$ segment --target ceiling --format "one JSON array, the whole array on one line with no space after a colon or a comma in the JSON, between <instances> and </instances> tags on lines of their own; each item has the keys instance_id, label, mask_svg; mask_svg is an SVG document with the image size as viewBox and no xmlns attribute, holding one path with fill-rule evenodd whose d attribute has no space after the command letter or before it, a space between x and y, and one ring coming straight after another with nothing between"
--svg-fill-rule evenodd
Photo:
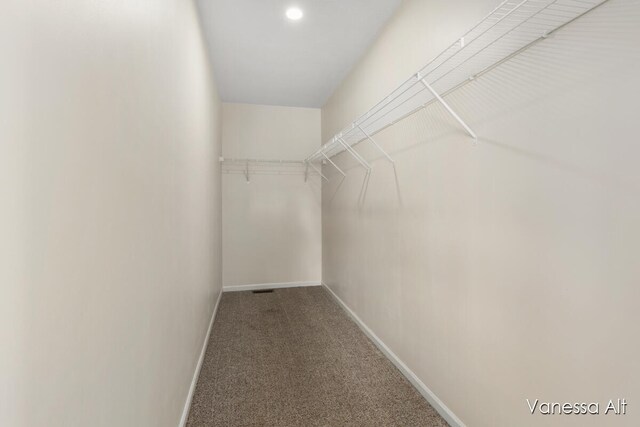
<instances>
[{"instance_id":1,"label":"ceiling","mask_svg":"<svg viewBox=\"0 0 640 427\"><path fill-rule=\"evenodd\" d=\"M318 108L322 106L373 41L378 33L399 5L402 0L197 0L205 35L210 50L215 76L223 102L229 102ZM303 10L304 16L300 21L289 21L284 14L290 6L296 6Z\"/></svg>"}]
</instances>

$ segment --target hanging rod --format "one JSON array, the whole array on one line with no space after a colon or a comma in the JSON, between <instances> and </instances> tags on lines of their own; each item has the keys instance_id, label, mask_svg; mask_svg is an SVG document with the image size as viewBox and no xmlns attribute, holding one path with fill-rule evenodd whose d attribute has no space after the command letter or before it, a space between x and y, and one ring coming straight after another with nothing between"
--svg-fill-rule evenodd
<instances>
[{"instance_id":1,"label":"hanging rod","mask_svg":"<svg viewBox=\"0 0 640 427\"><path fill-rule=\"evenodd\" d=\"M384 98L308 157L306 161L310 162L329 159L345 151L349 152L365 169L370 170L370 165L363 163L364 158L353 152L353 146L365 140L371 141L387 160L393 162L392 158L372 139L378 132L435 102L440 102L448 112L475 141L476 135L469 124L442 98L448 94L544 39L609 0L505 0L469 30L436 56Z\"/></svg>"}]
</instances>

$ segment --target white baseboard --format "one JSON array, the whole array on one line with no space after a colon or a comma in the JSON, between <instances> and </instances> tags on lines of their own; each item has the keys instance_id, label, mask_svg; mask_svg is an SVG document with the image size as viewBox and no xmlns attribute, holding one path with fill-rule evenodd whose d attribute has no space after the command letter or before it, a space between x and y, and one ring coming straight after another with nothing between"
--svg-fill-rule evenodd
<instances>
[{"instance_id":1,"label":"white baseboard","mask_svg":"<svg viewBox=\"0 0 640 427\"><path fill-rule=\"evenodd\" d=\"M223 292L222 290L221 290L216 301L209 325L203 344L198 362L192 380L180 422L179 427L184 427L187 423L189 412L196 387L208 344L213 324L214 323L218 308Z\"/></svg>"},{"instance_id":2,"label":"white baseboard","mask_svg":"<svg viewBox=\"0 0 640 427\"><path fill-rule=\"evenodd\" d=\"M390 349L331 289L327 284L323 283L322 284L339 304L379 349L400 371L441 416L445 419L450 426L455 427L466 427L466 426L417 376L398 357Z\"/></svg>"},{"instance_id":3,"label":"white baseboard","mask_svg":"<svg viewBox=\"0 0 640 427\"><path fill-rule=\"evenodd\" d=\"M239 285L223 286L223 292L251 291L255 290L276 289L283 288L308 287L313 286L320 286L323 284L319 281L309 281L305 282L297 282L275 283L257 284Z\"/></svg>"}]
</instances>

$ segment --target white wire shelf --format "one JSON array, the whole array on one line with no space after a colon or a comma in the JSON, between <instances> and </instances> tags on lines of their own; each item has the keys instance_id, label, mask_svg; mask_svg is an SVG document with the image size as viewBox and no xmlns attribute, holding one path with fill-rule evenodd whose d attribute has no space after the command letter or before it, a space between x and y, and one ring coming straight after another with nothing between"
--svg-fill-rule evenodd
<instances>
[{"instance_id":1,"label":"white wire shelf","mask_svg":"<svg viewBox=\"0 0 640 427\"><path fill-rule=\"evenodd\" d=\"M305 160L305 162L326 161L337 167L330 159L343 151L348 151L366 170L371 171L371 165L355 151L354 146L367 139L376 146L389 161L393 162L392 158L372 139L375 134L434 102L439 101L473 139L477 139L476 134L446 102L442 97L545 38L608 0L505 0L473 27L368 111L336 135Z\"/></svg>"},{"instance_id":2,"label":"white wire shelf","mask_svg":"<svg viewBox=\"0 0 640 427\"><path fill-rule=\"evenodd\" d=\"M222 173L231 175L236 174L245 176L247 183L252 175L303 175L306 182L310 176L320 176L324 179L326 179L317 168L313 165L304 161L288 160L261 159L221 158L220 162L222 166Z\"/></svg>"}]
</instances>

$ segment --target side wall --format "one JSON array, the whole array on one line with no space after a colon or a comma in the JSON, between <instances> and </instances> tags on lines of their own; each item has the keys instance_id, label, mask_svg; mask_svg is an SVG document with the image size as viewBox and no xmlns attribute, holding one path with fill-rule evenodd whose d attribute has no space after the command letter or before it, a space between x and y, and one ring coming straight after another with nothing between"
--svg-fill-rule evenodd
<instances>
[{"instance_id":1,"label":"side wall","mask_svg":"<svg viewBox=\"0 0 640 427\"><path fill-rule=\"evenodd\" d=\"M0 426L178 426L221 283L220 138L220 107L194 5L186 0L87 1L83 0L4 0L0 17L0 275Z\"/></svg>"},{"instance_id":2,"label":"side wall","mask_svg":"<svg viewBox=\"0 0 640 427\"><path fill-rule=\"evenodd\" d=\"M249 184L243 174L223 174L223 282L225 286L272 283L305 282L319 282L321 277L321 194L319 176L311 176L306 183L303 175L278 175L278 171L287 172L287 168L258 168L271 173L262 175L256 168L251 167ZM321 113L319 109L283 107L224 103L223 108L223 153L225 158L239 158L285 160L302 160L320 145Z\"/></svg>"},{"instance_id":3,"label":"side wall","mask_svg":"<svg viewBox=\"0 0 640 427\"><path fill-rule=\"evenodd\" d=\"M446 97L481 137L476 146L437 103L378 134L375 138L396 159L396 170L365 142L356 148L375 165L370 180L344 153L335 159L349 171L345 180L328 166L323 167L331 182L323 184L323 280L418 376L467 426L632 426L640 423L636 409L623 416L531 416L525 399L555 402L600 402L602 411L609 399L626 398L629 403L640 400L640 343L637 338L640 262L640 174L636 163L640 152L637 136L640 52L635 44L640 37L640 3L632 0L612 0L536 46ZM323 140L361 114L494 7L498 1L406 0L371 48L323 109Z\"/></svg>"}]
</instances>

